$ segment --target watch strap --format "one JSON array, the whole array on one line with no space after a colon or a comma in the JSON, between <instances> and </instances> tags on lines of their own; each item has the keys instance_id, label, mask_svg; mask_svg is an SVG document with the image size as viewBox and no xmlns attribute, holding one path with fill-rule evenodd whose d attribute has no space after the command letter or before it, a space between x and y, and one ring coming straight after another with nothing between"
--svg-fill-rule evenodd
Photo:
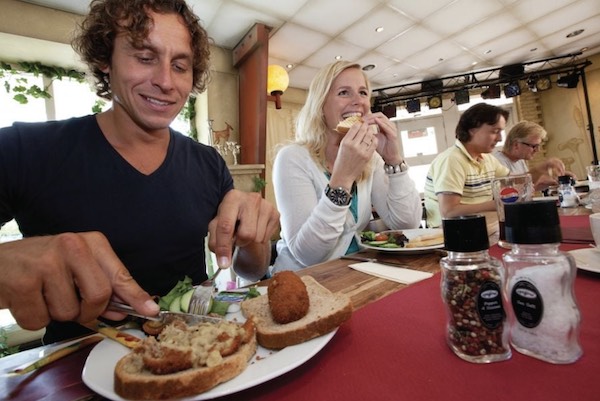
<instances>
[{"instance_id":1,"label":"watch strap","mask_svg":"<svg viewBox=\"0 0 600 401\"><path fill-rule=\"evenodd\" d=\"M386 163L384 165L384 171L389 175L407 171L408 170L408 166L404 160L400 163L395 165L391 165Z\"/></svg>"}]
</instances>

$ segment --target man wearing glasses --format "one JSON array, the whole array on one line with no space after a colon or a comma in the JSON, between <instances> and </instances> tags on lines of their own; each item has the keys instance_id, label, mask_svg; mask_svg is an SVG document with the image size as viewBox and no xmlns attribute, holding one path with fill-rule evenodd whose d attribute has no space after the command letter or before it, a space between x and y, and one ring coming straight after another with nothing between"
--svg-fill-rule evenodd
<instances>
[{"instance_id":1,"label":"man wearing glasses","mask_svg":"<svg viewBox=\"0 0 600 401\"><path fill-rule=\"evenodd\" d=\"M564 174L572 175L574 174L565 171L565 167L562 161L557 158L550 158L533 166L528 166L527 162L533 159L534 155L539 151L541 145L547 134L544 128L534 122L526 121L521 121L511 128L507 136L502 150L496 150L492 153L501 163L510 169L510 175L516 175L530 173L532 177L536 191L542 191L549 187L558 185L557 177Z\"/></svg>"}]
</instances>

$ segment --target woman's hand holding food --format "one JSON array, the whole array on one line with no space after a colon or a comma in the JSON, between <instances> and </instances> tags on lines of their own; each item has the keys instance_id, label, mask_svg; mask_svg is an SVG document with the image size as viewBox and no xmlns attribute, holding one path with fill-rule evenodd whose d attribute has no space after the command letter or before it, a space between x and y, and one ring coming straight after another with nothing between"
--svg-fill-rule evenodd
<instances>
[{"instance_id":1,"label":"woman's hand holding food","mask_svg":"<svg viewBox=\"0 0 600 401\"><path fill-rule=\"evenodd\" d=\"M364 117L365 122L368 124L376 124L379 128L378 132L376 136L378 143L376 150L387 164L394 165L398 164L402 162L399 149L399 140L395 124L388 119L383 113L379 112L371 114Z\"/></svg>"},{"instance_id":2,"label":"woman's hand holding food","mask_svg":"<svg viewBox=\"0 0 600 401\"><path fill-rule=\"evenodd\" d=\"M343 187L349 190L353 183L360 175L371 158L378 145L378 138L366 122L359 124L355 124L342 139L339 146L339 150L333 168L330 184L333 187Z\"/></svg>"}]
</instances>

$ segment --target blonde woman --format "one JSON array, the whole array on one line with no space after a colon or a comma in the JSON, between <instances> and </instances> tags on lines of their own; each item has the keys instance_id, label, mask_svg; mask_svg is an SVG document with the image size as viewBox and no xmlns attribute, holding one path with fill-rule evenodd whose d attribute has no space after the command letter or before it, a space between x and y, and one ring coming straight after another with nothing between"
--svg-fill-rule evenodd
<instances>
[{"instance_id":1,"label":"blonde woman","mask_svg":"<svg viewBox=\"0 0 600 401\"><path fill-rule=\"evenodd\" d=\"M295 141L279 150L274 163L273 176L276 200L281 216L281 239L277 245L278 255L272 271L294 270L336 258L359 250L359 234L368 224L374 208L387 227L394 229L417 228L422 214L420 198L414 183L407 174L408 167L401 156L395 124L381 113L370 113L370 83L358 64L341 61L327 66L318 72L310 86L306 102L297 119ZM364 121L352 126L346 134L340 134L335 129L338 123L351 115L360 115Z\"/></svg>"}]
</instances>

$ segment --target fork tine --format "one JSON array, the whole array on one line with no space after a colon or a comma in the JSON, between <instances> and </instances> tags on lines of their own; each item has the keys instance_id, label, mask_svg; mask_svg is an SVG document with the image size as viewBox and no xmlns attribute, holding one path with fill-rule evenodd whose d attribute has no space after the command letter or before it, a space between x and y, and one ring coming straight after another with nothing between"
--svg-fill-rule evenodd
<instances>
[{"instance_id":1,"label":"fork tine","mask_svg":"<svg viewBox=\"0 0 600 401\"><path fill-rule=\"evenodd\" d=\"M189 307L187 312L194 314L207 314L202 310L206 309L203 306L206 298L212 296L211 290L207 291L207 288L201 285L197 286L191 298Z\"/></svg>"},{"instance_id":2,"label":"fork tine","mask_svg":"<svg viewBox=\"0 0 600 401\"><path fill-rule=\"evenodd\" d=\"M223 269L219 268L212 277L206 280L196 287L194 292L192 295L188 309L188 313L204 315L209 313L212 302L213 293L215 288L215 284L214 280Z\"/></svg>"}]
</instances>

